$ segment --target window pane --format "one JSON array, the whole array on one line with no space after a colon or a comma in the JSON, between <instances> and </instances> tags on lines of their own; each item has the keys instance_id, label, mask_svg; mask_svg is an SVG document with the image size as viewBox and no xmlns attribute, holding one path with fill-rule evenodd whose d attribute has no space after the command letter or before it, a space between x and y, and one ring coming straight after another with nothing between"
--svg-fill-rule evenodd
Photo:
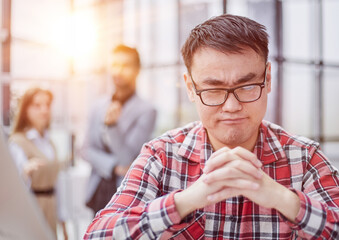
<instances>
[{"instance_id":1,"label":"window pane","mask_svg":"<svg viewBox=\"0 0 339 240\"><path fill-rule=\"evenodd\" d=\"M334 137L339 138L339 110L338 106L339 100L339 93L338 95L339 85L338 77L339 75L339 69L325 68L324 77L324 100L323 104L324 108L324 131L325 137L335 138Z\"/></svg>"},{"instance_id":2,"label":"window pane","mask_svg":"<svg viewBox=\"0 0 339 240\"><path fill-rule=\"evenodd\" d=\"M314 73L312 68L307 66L290 64L284 64L283 94L283 111L282 115L284 128L292 133L311 137L315 135L313 126L314 118L314 101L315 99L311 96L314 96L314 89L313 85L314 79Z\"/></svg>"},{"instance_id":3,"label":"window pane","mask_svg":"<svg viewBox=\"0 0 339 240\"><path fill-rule=\"evenodd\" d=\"M164 67L162 68L144 69L139 77L138 82L138 91L141 96L151 102L156 107L157 111L157 122L156 131L155 135L158 135L169 129L176 127L176 121L178 112L177 108L178 104L178 78L180 77L176 67Z\"/></svg>"},{"instance_id":4,"label":"window pane","mask_svg":"<svg viewBox=\"0 0 339 240\"><path fill-rule=\"evenodd\" d=\"M339 142L326 142L328 143L324 143L321 147L325 154L333 165L339 169L339 151L338 153L339 146Z\"/></svg>"},{"instance_id":5,"label":"window pane","mask_svg":"<svg viewBox=\"0 0 339 240\"><path fill-rule=\"evenodd\" d=\"M11 76L14 78L28 78L47 79L51 78L56 79L60 79L68 77L68 63L64 56L54 49L42 45L37 45L29 43L22 41L13 40L11 47Z\"/></svg>"},{"instance_id":6,"label":"window pane","mask_svg":"<svg viewBox=\"0 0 339 240\"><path fill-rule=\"evenodd\" d=\"M39 43L50 44L53 39L53 31L55 31L56 23L60 17L68 13L69 5L68 1L64 0L56 1L51 5L51 1L31 0L28 2L24 0L17 0L12 2L12 10L11 33L13 38L25 39L25 40Z\"/></svg>"},{"instance_id":7,"label":"window pane","mask_svg":"<svg viewBox=\"0 0 339 240\"><path fill-rule=\"evenodd\" d=\"M339 63L339 43L338 45L339 39L339 32L338 23L339 19L338 15L339 11L339 1L337 0L325 0L327 1L323 1L323 16L324 20L323 24L324 28L324 39L323 37L324 42L323 47L324 53L324 57L325 61L333 61Z\"/></svg>"},{"instance_id":8,"label":"window pane","mask_svg":"<svg viewBox=\"0 0 339 240\"><path fill-rule=\"evenodd\" d=\"M186 0L182 0L180 3L180 41L179 46L181 48L188 36L192 29L197 25L203 22L209 18L218 15L222 14L222 2L219 0L209 0L211 1L203 0L198 1Z\"/></svg>"},{"instance_id":9,"label":"window pane","mask_svg":"<svg viewBox=\"0 0 339 240\"><path fill-rule=\"evenodd\" d=\"M312 1L306 0L300 0L296 1L288 0L283 2L283 44L284 56L288 58L302 59L309 60L314 58L315 50L314 46L315 32L314 16L312 13Z\"/></svg>"},{"instance_id":10,"label":"window pane","mask_svg":"<svg viewBox=\"0 0 339 240\"><path fill-rule=\"evenodd\" d=\"M176 62L178 58L179 54L178 46L177 45L178 33L177 29L178 25L177 20L177 1L166 1L162 0L160 1L149 1L148 9L144 12L144 16L147 20L143 22L143 23L140 29L140 33L146 31L148 42L145 38L145 33L143 40L143 46L149 45L150 51L147 55L148 55L147 63L166 64Z\"/></svg>"},{"instance_id":11,"label":"window pane","mask_svg":"<svg viewBox=\"0 0 339 240\"><path fill-rule=\"evenodd\" d=\"M236 15L245 16L256 21L265 26L269 35L269 56L276 56L276 48L275 43L276 45L275 32L275 1L259 0L227 0L227 13Z\"/></svg>"}]
</instances>

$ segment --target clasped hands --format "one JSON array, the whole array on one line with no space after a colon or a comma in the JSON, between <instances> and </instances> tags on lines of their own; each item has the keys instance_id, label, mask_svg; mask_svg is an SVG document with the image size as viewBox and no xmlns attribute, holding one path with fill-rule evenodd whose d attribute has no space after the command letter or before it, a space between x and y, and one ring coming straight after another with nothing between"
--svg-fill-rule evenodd
<instances>
[{"instance_id":1,"label":"clasped hands","mask_svg":"<svg viewBox=\"0 0 339 240\"><path fill-rule=\"evenodd\" d=\"M269 204L260 196L269 195L269 187L275 182L261 170L262 165L261 161L257 159L256 155L249 151L241 147L231 149L224 147L213 153L209 160L207 162L200 180L212 190L206 193L206 200L210 203L215 203L231 197L242 195L259 204Z\"/></svg>"},{"instance_id":2,"label":"clasped hands","mask_svg":"<svg viewBox=\"0 0 339 240\"><path fill-rule=\"evenodd\" d=\"M261 170L262 165L261 161L257 159L256 155L249 151L241 147L237 147L233 149L223 147L212 154L207 161L202 175L199 179L186 189L180 192L176 193L174 197L176 206L180 216L182 218L195 210L224 200L232 197L243 196L263 207L276 209L293 221L299 210L300 204L298 196L294 193L284 186L278 183Z\"/></svg>"}]
</instances>

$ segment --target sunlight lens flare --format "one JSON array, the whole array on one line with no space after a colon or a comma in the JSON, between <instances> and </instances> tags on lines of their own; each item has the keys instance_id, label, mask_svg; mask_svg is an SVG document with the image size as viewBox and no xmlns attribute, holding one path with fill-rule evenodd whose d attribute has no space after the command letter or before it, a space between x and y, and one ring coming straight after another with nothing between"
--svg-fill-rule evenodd
<instances>
[{"instance_id":1,"label":"sunlight lens flare","mask_svg":"<svg viewBox=\"0 0 339 240\"><path fill-rule=\"evenodd\" d=\"M74 59L80 58L91 55L95 51L97 47L97 32L95 20L93 15L88 12L77 12L72 15L61 18L57 20L53 28L53 32L51 41L54 46L65 55Z\"/></svg>"}]
</instances>

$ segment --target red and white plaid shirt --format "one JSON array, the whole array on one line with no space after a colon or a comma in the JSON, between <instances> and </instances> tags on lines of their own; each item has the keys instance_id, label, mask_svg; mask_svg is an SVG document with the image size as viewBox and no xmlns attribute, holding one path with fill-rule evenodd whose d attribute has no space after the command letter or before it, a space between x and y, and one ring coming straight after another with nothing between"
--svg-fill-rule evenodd
<instances>
[{"instance_id":1,"label":"red and white plaid shirt","mask_svg":"<svg viewBox=\"0 0 339 240\"><path fill-rule=\"evenodd\" d=\"M304 137L291 136L280 127L264 120L260 128L260 133L254 151L263 164L262 170L279 183L293 190L300 198L301 207L294 223L290 222L276 210L263 207L242 196L231 198L195 211L181 221L174 202L174 193L190 186L201 176L205 163L212 154L212 147L208 141L206 132L200 122L191 123L183 128L170 131L166 134L144 145L143 149L131 168L122 184L107 206L98 213L85 234L84 239L259 239L339 239L339 181L338 172L330 163L319 149L319 144Z\"/></svg>"}]
</instances>

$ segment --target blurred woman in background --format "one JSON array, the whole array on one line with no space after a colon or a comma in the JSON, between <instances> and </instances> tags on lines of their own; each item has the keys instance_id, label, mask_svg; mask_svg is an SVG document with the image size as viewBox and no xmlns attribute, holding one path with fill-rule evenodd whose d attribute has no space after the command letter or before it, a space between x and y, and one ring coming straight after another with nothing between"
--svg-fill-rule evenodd
<instances>
[{"instance_id":1,"label":"blurred woman in background","mask_svg":"<svg viewBox=\"0 0 339 240\"><path fill-rule=\"evenodd\" d=\"M55 148L49 137L48 131L51 120L51 104L53 100L53 96L50 91L39 88L31 88L25 92L19 104L17 113L14 120L13 130L9 139L10 147L12 154L20 173L36 198L52 231L56 234L57 230L57 205L56 201L55 188L59 171L65 164L58 161ZM65 222L61 221L65 240L68 239Z\"/></svg>"}]
</instances>

